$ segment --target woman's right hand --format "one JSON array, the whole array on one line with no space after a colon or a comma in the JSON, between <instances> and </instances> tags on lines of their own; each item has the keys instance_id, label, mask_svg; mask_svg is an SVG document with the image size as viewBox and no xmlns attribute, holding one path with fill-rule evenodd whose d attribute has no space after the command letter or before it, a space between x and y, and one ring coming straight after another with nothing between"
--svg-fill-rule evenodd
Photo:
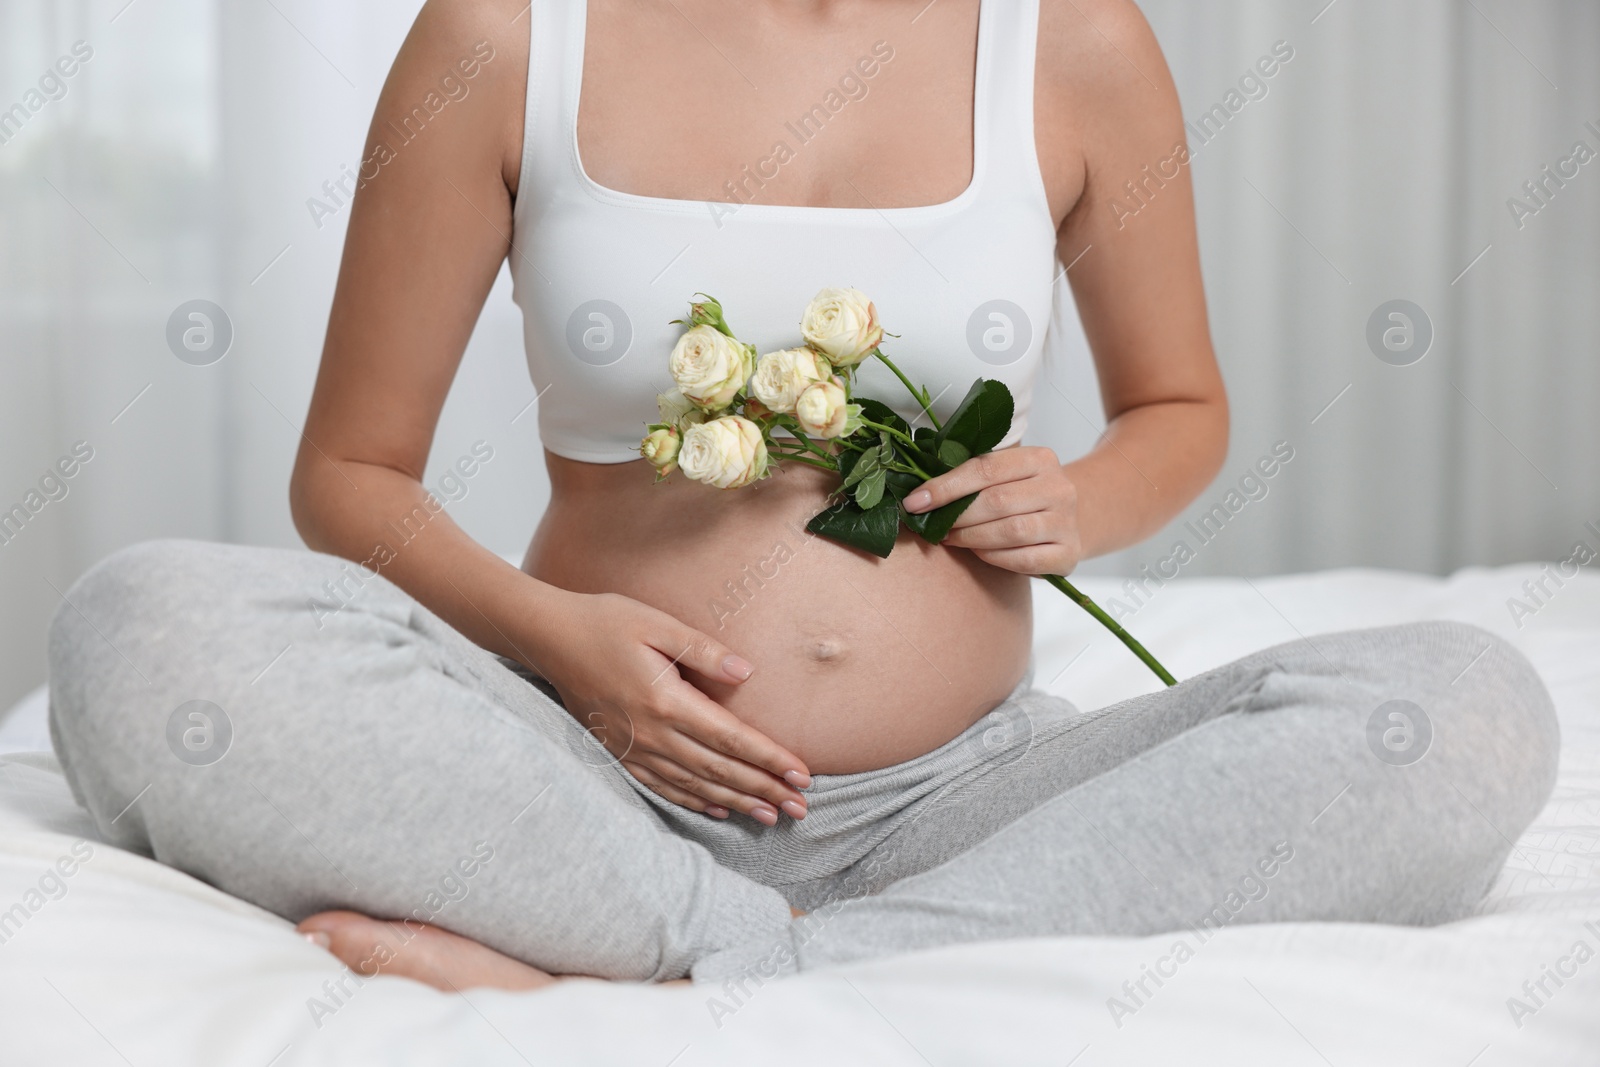
<instances>
[{"instance_id":1,"label":"woman's right hand","mask_svg":"<svg viewBox=\"0 0 1600 1067\"><path fill-rule=\"evenodd\" d=\"M780 811L798 820L806 815L806 799L798 790L811 784L804 762L765 735L747 725L683 677L685 667L713 682L736 685L748 679L754 667L715 639L650 606L618 594L571 594L546 618L556 621L540 641L541 661L535 668L556 687L568 712L644 785L673 802L721 819L736 809L769 826L776 824Z\"/></svg>"}]
</instances>

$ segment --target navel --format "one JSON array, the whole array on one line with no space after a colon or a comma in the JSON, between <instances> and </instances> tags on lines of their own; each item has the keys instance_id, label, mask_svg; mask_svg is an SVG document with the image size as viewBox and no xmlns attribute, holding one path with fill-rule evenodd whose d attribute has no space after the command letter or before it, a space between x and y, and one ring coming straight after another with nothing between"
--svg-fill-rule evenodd
<instances>
[{"instance_id":1,"label":"navel","mask_svg":"<svg viewBox=\"0 0 1600 1067\"><path fill-rule=\"evenodd\" d=\"M810 639L806 646L806 652L809 658L819 663L835 663L845 658L848 652L848 647L844 641L836 637L819 637Z\"/></svg>"}]
</instances>

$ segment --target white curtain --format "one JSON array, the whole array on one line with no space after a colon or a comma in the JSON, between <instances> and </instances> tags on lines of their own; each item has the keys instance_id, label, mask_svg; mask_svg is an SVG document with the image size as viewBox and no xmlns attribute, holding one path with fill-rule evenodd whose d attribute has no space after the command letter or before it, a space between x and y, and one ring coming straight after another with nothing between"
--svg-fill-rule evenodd
<instances>
[{"instance_id":1,"label":"white curtain","mask_svg":"<svg viewBox=\"0 0 1600 1067\"><path fill-rule=\"evenodd\" d=\"M1091 568L1116 574L1159 562L1185 537L1197 553L1185 574L1264 573L1359 564L1441 572L1472 564L1566 557L1577 539L1600 545L1584 525L1600 516L1600 159L1587 165L1519 229L1506 203L1583 141L1600 153L1600 6L1589 0L1289 0L1141 0L1177 78L1186 116L1196 125L1278 41L1288 42L1295 56L1204 145L1193 165L1213 333L1233 404L1232 452L1220 480L1162 536ZM1377 359L1366 340L1368 318L1382 305L1402 298L1422 307L1435 327L1432 348L1418 363L1395 367ZM1279 440L1292 445L1296 457L1203 548L1186 525L1225 501L1227 492ZM1060 381L1088 389L1079 358L1070 356ZM1065 404L1061 423L1083 423Z\"/></svg>"},{"instance_id":2,"label":"white curtain","mask_svg":"<svg viewBox=\"0 0 1600 1067\"><path fill-rule=\"evenodd\" d=\"M1180 85L1186 115L1198 123L1279 40L1295 55L1199 149L1193 165L1214 334L1234 401L1233 449L1221 479L1161 537L1085 569L1131 573L1162 560L1215 505L1228 517L1182 573L1257 573L1358 564L1445 571L1462 565L1564 556L1600 513L1600 358L1600 160L1582 168L1518 229L1505 203L1584 140L1600 152L1600 5L1584 0L1144 0ZM316 223L305 203L356 159L384 74L420 3L367 0L0 0L0 110L21 102L28 113L0 145L0 510L20 504L81 440L94 452L0 549L0 703L43 679L43 624L71 579L114 547L147 537L182 536L294 546L285 488L318 357L344 230L344 212ZM497 552L521 550L548 492L520 350L520 322L503 277L474 337L434 447L440 468L485 439L496 455L452 513ZM1099 408L1082 337L1061 329L1033 438L1071 456L1094 442ZM1431 351L1410 367L1381 363L1366 343L1368 317L1397 298L1419 304L1434 325ZM232 349L209 367L180 361L166 341L172 312L197 298L219 304L233 327ZM1226 495L1281 440L1295 456L1257 491ZM93 52L69 77L50 75L80 40Z\"/></svg>"}]
</instances>

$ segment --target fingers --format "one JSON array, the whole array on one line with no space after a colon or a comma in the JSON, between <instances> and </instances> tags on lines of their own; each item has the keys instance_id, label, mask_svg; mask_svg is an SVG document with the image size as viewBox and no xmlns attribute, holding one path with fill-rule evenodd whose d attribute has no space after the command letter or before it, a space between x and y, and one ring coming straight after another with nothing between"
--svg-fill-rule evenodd
<instances>
[{"instance_id":1,"label":"fingers","mask_svg":"<svg viewBox=\"0 0 1600 1067\"><path fill-rule=\"evenodd\" d=\"M1054 501L1042 479L1030 477L1021 480L996 484L982 490L974 501L952 525L953 530L980 525L1010 516L1049 511Z\"/></svg>"},{"instance_id":2,"label":"fingers","mask_svg":"<svg viewBox=\"0 0 1600 1067\"><path fill-rule=\"evenodd\" d=\"M710 636L654 611L658 619L645 643L668 660L650 682L649 691L636 697L638 734L630 751L619 754L630 771L639 767L638 779L667 799L699 811L735 809L774 826L780 812L799 820L806 816L806 799L797 791L811 785L810 772L799 758L725 709L682 676L685 668L715 682L737 685L750 677L753 666Z\"/></svg>"},{"instance_id":3,"label":"fingers","mask_svg":"<svg viewBox=\"0 0 1600 1067\"><path fill-rule=\"evenodd\" d=\"M807 811L807 801L804 795L763 770L704 746L691 737L680 734L661 747L658 753L693 773L700 780L768 805L796 819L803 819ZM739 810L746 810L748 805L740 803L733 805Z\"/></svg>"},{"instance_id":4,"label":"fingers","mask_svg":"<svg viewBox=\"0 0 1600 1067\"><path fill-rule=\"evenodd\" d=\"M989 550L1051 545L1057 540L1052 534L1049 512L1038 511L1024 514L1015 514L973 525L953 529L944 541L946 545L977 550Z\"/></svg>"},{"instance_id":5,"label":"fingers","mask_svg":"<svg viewBox=\"0 0 1600 1067\"><path fill-rule=\"evenodd\" d=\"M1062 557L1057 546L1026 546L1026 547L995 550L975 550L974 554L989 565L1016 573L1031 575L1053 574L1070 575L1075 568L1076 561Z\"/></svg>"},{"instance_id":6,"label":"fingers","mask_svg":"<svg viewBox=\"0 0 1600 1067\"><path fill-rule=\"evenodd\" d=\"M809 771L799 758L698 691L690 687L682 716L673 723L680 731L710 750L759 769L797 789L807 788L811 783ZM802 799L797 792L792 797L786 794L778 799Z\"/></svg>"},{"instance_id":7,"label":"fingers","mask_svg":"<svg viewBox=\"0 0 1600 1067\"><path fill-rule=\"evenodd\" d=\"M624 764L639 780L672 802L724 819L730 809L740 811L768 826L775 826L778 820L778 809L764 800L740 792L703 777L687 767L659 754L649 753ZM804 809L789 805L803 817Z\"/></svg>"},{"instance_id":8,"label":"fingers","mask_svg":"<svg viewBox=\"0 0 1600 1067\"><path fill-rule=\"evenodd\" d=\"M802 761L674 674L668 701L656 704L626 763L630 768L636 761L678 793L701 797L701 803L686 805L702 811L704 801L745 813L772 826L780 812L801 820L807 813L807 800L797 789L809 786L811 779Z\"/></svg>"},{"instance_id":9,"label":"fingers","mask_svg":"<svg viewBox=\"0 0 1600 1067\"><path fill-rule=\"evenodd\" d=\"M1056 463L1054 453L1045 448L1009 448L973 457L953 470L932 479L906 497L904 503L906 510L915 513L930 511L993 485L1030 477L1043 469L1043 462Z\"/></svg>"},{"instance_id":10,"label":"fingers","mask_svg":"<svg viewBox=\"0 0 1600 1067\"><path fill-rule=\"evenodd\" d=\"M656 650L668 656L679 666L688 668L708 679L729 684L740 684L753 674L753 665L710 636L688 627L676 627L672 632L651 643Z\"/></svg>"},{"instance_id":11,"label":"fingers","mask_svg":"<svg viewBox=\"0 0 1600 1067\"><path fill-rule=\"evenodd\" d=\"M672 803L718 818L727 818L731 812L725 806L713 804L704 798L673 785L641 763L634 761L625 761L622 765L642 783Z\"/></svg>"},{"instance_id":12,"label":"fingers","mask_svg":"<svg viewBox=\"0 0 1600 1067\"><path fill-rule=\"evenodd\" d=\"M1079 562L1080 552L1075 542L1064 537L1049 512L1037 512L1021 515L1012 515L979 525L953 530L943 543L949 546L967 548L986 563L1002 569L1025 574L1070 574Z\"/></svg>"}]
</instances>

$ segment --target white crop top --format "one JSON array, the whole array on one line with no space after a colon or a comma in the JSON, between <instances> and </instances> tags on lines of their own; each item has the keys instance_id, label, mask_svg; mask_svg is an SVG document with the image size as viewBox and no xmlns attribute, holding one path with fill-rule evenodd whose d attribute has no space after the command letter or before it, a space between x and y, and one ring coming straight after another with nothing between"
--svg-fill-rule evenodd
<instances>
[{"instance_id":1,"label":"white crop top","mask_svg":"<svg viewBox=\"0 0 1600 1067\"><path fill-rule=\"evenodd\" d=\"M1004 381L1017 400L1013 426L1002 447L1022 437L1052 309L1056 237L1035 148L1033 93L1038 0L982 0L977 30L972 181L957 198L936 205L885 209L713 203L634 195L600 186L581 167L576 130L586 26L587 0L545 0L529 8L531 43L524 141L510 258L514 297L523 312L526 349L544 447L565 458L606 464L635 460L646 425L657 420L655 397L672 387L666 362L695 291L720 299L736 334L762 352L800 344L799 316L810 299L825 286L855 287L873 299L889 337L884 349L913 381L932 390L936 416L947 417L979 376ZM886 367L870 359L858 370L856 394L880 399L912 421L920 410Z\"/></svg>"}]
</instances>

